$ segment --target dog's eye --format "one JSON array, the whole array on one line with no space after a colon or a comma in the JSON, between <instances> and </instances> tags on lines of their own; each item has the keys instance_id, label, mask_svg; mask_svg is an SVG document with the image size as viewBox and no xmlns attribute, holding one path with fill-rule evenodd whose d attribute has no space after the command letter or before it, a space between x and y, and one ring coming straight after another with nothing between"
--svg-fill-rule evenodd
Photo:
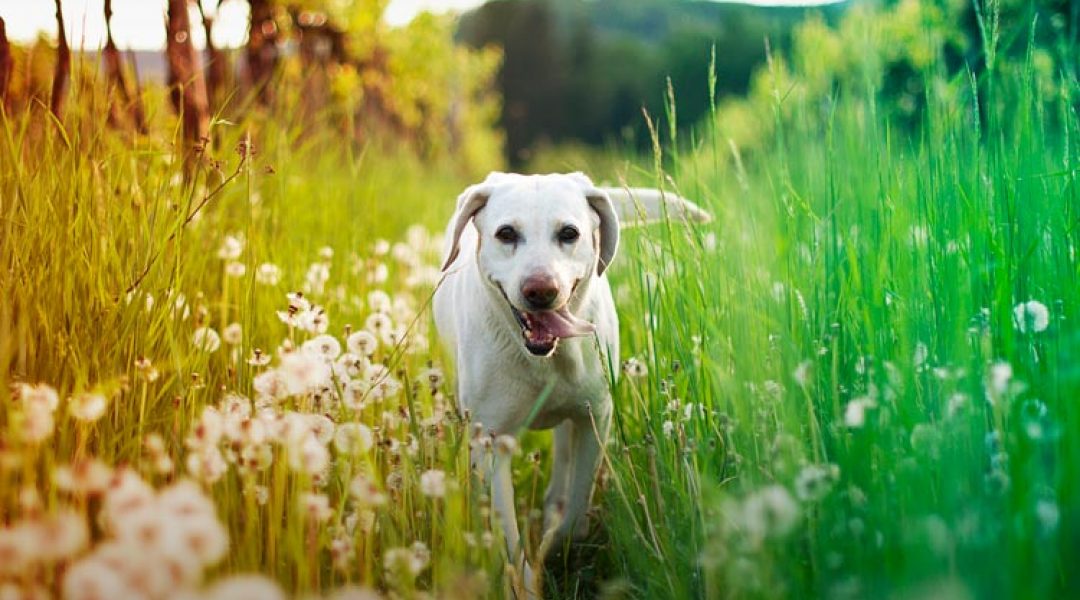
<instances>
[{"instance_id":1,"label":"dog's eye","mask_svg":"<svg viewBox=\"0 0 1080 600\"><path fill-rule=\"evenodd\" d=\"M577 228L571 225L567 225L559 231L558 236L559 241L563 243L574 243L580 238L580 234Z\"/></svg>"},{"instance_id":2,"label":"dog's eye","mask_svg":"<svg viewBox=\"0 0 1080 600\"><path fill-rule=\"evenodd\" d=\"M509 244L517 243L520 239L518 232L513 227L505 225L497 229L495 235L496 239L504 243Z\"/></svg>"}]
</instances>

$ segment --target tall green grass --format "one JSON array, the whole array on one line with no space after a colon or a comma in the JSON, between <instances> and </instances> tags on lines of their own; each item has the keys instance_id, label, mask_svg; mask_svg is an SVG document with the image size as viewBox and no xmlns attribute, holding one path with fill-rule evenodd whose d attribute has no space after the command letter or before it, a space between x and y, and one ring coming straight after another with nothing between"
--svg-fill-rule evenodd
<instances>
[{"instance_id":1,"label":"tall green grass","mask_svg":"<svg viewBox=\"0 0 1080 600\"><path fill-rule=\"evenodd\" d=\"M644 357L649 375L619 383L604 524L611 537L611 568L641 597L1060 597L1075 593L1080 534L1077 395L1080 390L1077 265L1078 147L1077 82L1062 75L1049 93L1036 79L1030 53L1017 65L979 72L927 73L921 118L910 129L873 86L846 86L823 98L806 94L773 72L773 140L744 158L718 129L705 131L696 146L670 159L671 176L682 194L704 201L717 216L715 224L691 232L672 226L641 234L627 244L614 279L624 321L624 351Z\"/></svg>"}]
</instances>

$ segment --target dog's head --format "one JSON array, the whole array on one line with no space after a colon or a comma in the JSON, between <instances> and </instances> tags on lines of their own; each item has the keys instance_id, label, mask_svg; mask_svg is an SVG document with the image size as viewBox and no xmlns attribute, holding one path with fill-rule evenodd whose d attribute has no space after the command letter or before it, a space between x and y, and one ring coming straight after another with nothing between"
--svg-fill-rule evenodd
<instances>
[{"instance_id":1,"label":"dog's head","mask_svg":"<svg viewBox=\"0 0 1080 600\"><path fill-rule=\"evenodd\" d=\"M592 277L602 275L615 256L619 238L619 223L610 198L581 173L526 176L493 172L483 183L469 187L459 198L452 228L450 250L443 268L448 268L458 255L460 236L471 220L478 232L477 263L484 280L501 294L522 330L525 346L533 355L546 356L553 353L560 338L587 335L593 331L593 325L573 315L575 300L582 295Z\"/></svg>"}]
</instances>

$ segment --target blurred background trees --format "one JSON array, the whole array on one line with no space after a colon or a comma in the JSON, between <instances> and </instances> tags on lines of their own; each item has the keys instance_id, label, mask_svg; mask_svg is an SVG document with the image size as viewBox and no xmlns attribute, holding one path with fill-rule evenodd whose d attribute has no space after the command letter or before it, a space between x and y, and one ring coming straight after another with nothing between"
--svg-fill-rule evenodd
<instances>
[{"instance_id":1,"label":"blurred background trees","mask_svg":"<svg viewBox=\"0 0 1080 600\"><path fill-rule=\"evenodd\" d=\"M925 99L922 81L936 71L943 80L966 67L975 73L1024 61L1028 38L1036 40L1029 60L1052 94L1055 73L1076 78L1078 66L1067 57L1077 42L1080 4L1066 0L890 0L839 3L825 6L773 8L693 0L492 0L457 19L423 14L401 28L388 26L382 18L389 0L169 0L189 21L183 33L169 33L172 95L189 103L174 102L175 112L200 123L240 122L255 117L288 121L310 132L327 122L352 143L409 149L422 159L446 158L477 172L501 167L504 161L518 169L574 146L585 149L616 145L645 151L650 142L642 111L660 122L688 130L710 119L736 147L748 152L771 134L775 78L784 78L792 91L827 100L835 94L877 89L883 107L915 127ZM9 49L11 67L0 67L8 110L42 104L61 109L66 85L65 39L56 50L50 41ZM149 124L143 105L134 56L124 61L110 36L102 53L111 124L146 134ZM213 45L214 20L221 4L247 2L251 21L246 46L236 50ZM206 50L191 56L179 47L190 42L192 23L206 32ZM191 145L212 132L210 125L186 129Z\"/></svg>"}]
</instances>

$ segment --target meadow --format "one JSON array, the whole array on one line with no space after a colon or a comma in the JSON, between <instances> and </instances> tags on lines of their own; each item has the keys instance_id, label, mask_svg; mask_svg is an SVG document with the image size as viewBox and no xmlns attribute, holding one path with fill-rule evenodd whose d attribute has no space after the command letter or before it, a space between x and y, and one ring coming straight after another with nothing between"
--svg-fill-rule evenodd
<instances>
[{"instance_id":1,"label":"meadow","mask_svg":"<svg viewBox=\"0 0 1080 600\"><path fill-rule=\"evenodd\" d=\"M989 31L983 68L948 69L931 59L916 77L921 85L896 103L868 69L840 84L797 60L772 57L745 104L715 101L709 118L689 132L677 129L674 109L653 118L652 156L550 157L551 168L588 171L597 181L665 187L697 201L716 217L707 225L661 224L628 232L610 275L620 313L624 355L613 360L614 414L587 541L537 557L548 457L547 433L492 440L455 410L454 378L426 310L440 275L441 232L457 194L477 175L377 145L355 146L291 122L214 123L215 142L186 177L181 153L166 139L121 139L102 129L94 105L74 109L62 127L37 110L0 117L0 387L11 390L0 411L0 597L505 598L521 583L505 561L482 481L468 471L469 447L514 453L520 519L534 560L546 559L545 594L552 598L1018 598L1069 597L1080 589L1080 381L1080 220L1080 85L1064 70L1045 69L1043 51L1021 33L1018 58L994 60L997 38ZM823 43L823 24L810 24L801 43ZM745 144L736 126L757 128L760 140ZM854 36L866 54L882 40Z\"/></svg>"}]
</instances>

